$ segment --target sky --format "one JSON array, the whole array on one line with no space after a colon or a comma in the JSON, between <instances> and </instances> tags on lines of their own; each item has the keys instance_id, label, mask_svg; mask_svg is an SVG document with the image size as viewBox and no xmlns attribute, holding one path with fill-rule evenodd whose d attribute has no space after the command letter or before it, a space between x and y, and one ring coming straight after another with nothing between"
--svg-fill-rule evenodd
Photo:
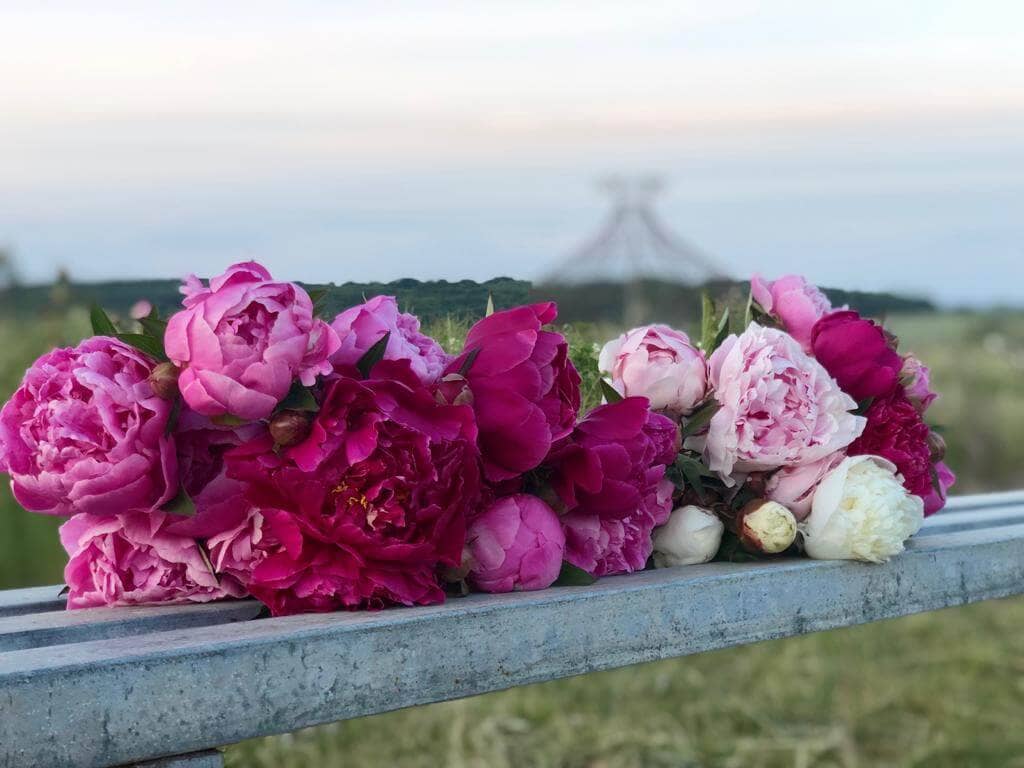
<instances>
[{"instance_id":1,"label":"sky","mask_svg":"<svg viewBox=\"0 0 1024 768\"><path fill-rule=\"evenodd\" d=\"M0 2L0 243L14 250L23 278L44 282L65 266L77 280L214 274L233 261L258 258L282 278L316 281L514 277L533 279L545 274L595 232L609 204L596 182L610 174L657 174L667 186L656 202L662 220L736 276L800 272L823 285L913 292L950 305L1024 304L1024 2L926 0L650 2L543 0L320 2L11 2Z\"/></svg>"}]
</instances>

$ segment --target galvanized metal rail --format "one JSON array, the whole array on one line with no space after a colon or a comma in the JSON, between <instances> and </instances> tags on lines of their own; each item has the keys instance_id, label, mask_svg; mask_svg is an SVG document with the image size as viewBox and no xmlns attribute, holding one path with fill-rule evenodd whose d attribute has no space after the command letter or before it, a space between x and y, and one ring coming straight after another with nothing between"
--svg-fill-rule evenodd
<instances>
[{"instance_id":1,"label":"galvanized metal rail","mask_svg":"<svg viewBox=\"0 0 1024 768\"><path fill-rule=\"evenodd\" d=\"M64 612L59 586L0 592L0 766L109 766L137 764L207 768L222 765L215 747L252 737L600 670L1024 593L1024 493L1019 492L955 498L945 512L928 520L905 554L884 565L796 560L747 564L711 564L604 579L591 586L494 596L475 595L434 607L254 620L260 608L252 600L203 605Z\"/></svg>"}]
</instances>

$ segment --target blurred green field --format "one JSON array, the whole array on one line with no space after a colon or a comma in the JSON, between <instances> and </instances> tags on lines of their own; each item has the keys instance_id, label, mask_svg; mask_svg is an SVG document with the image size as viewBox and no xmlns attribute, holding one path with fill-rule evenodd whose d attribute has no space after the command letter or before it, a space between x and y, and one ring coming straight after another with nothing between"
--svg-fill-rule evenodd
<instances>
[{"instance_id":1,"label":"blurred green field","mask_svg":"<svg viewBox=\"0 0 1024 768\"><path fill-rule=\"evenodd\" d=\"M1024 707L1024 599L1002 601L534 686L464 701L419 708L242 744L227 750L231 766L507 766L614 768L621 766L711 766L732 767L819 766L1024 766L1024 732L1019 727ZM930 418L945 427L950 465L959 473L958 493L1024 487L1024 313L1008 314L927 314L895 317L886 325L933 368L934 384L943 395ZM0 588L59 582L63 557L55 533L58 521L20 511L5 486L0 492ZM0 398L7 398L32 360L51 345L74 342L88 330L85 311L74 311L27 324L0 321ZM576 361L594 360L594 341L606 335L592 327L571 333ZM441 323L430 330L447 346L457 344L462 331L458 323ZM596 375L585 370L588 397L596 397Z\"/></svg>"}]
</instances>

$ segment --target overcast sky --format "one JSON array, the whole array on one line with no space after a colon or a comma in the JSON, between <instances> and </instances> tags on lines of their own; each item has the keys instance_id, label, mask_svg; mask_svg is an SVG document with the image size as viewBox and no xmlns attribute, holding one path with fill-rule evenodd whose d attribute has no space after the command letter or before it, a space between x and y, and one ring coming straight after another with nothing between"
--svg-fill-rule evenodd
<instances>
[{"instance_id":1,"label":"overcast sky","mask_svg":"<svg viewBox=\"0 0 1024 768\"><path fill-rule=\"evenodd\" d=\"M670 182L658 205L663 219L737 275L799 271L824 284L915 291L950 303L1024 300L1024 2L926 0L649 2L541 0L410 2L132 2L49 2L0 5L0 241L14 248L25 278L48 281L60 265L81 279L209 274L238 259L258 257L282 277L315 280L539 276L594 232L606 208L594 181L607 173L657 172Z\"/></svg>"}]
</instances>

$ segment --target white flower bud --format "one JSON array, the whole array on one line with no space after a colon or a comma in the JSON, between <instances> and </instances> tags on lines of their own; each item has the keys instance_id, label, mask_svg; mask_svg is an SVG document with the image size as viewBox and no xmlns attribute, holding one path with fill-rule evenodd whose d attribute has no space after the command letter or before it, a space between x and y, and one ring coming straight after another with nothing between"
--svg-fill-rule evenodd
<instances>
[{"instance_id":1,"label":"white flower bud","mask_svg":"<svg viewBox=\"0 0 1024 768\"><path fill-rule=\"evenodd\" d=\"M753 553L770 554L779 554L789 548L795 540L797 533L797 525L794 515L788 508L777 502L760 499L755 499L743 507L736 520L737 533L744 548Z\"/></svg>"},{"instance_id":2,"label":"white flower bud","mask_svg":"<svg viewBox=\"0 0 1024 768\"><path fill-rule=\"evenodd\" d=\"M713 559L718 551L724 530L724 523L713 513L690 504L675 510L671 515L667 523L656 530L653 538L654 548L654 562L658 568L706 563Z\"/></svg>"},{"instance_id":3,"label":"white flower bud","mask_svg":"<svg viewBox=\"0 0 1024 768\"><path fill-rule=\"evenodd\" d=\"M818 559L847 559L871 562L883 562L903 551L905 540L916 533L923 524L923 499L909 493L903 486L894 464L882 458L873 456L848 457L824 478L816 491L810 514L801 527L808 556Z\"/></svg>"}]
</instances>

